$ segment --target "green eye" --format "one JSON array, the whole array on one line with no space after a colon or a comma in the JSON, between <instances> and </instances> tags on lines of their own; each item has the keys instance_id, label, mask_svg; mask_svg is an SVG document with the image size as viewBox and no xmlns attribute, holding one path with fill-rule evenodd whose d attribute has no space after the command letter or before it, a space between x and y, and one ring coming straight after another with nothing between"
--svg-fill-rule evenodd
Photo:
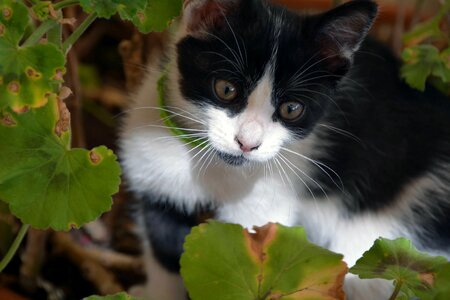
<instances>
[{"instance_id":1,"label":"green eye","mask_svg":"<svg viewBox=\"0 0 450 300\"><path fill-rule=\"evenodd\" d=\"M235 99L238 95L236 86L233 84L225 80L216 80L214 84L214 90L217 97L221 100L225 102L229 102Z\"/></svg>"},{"instance_id":2,"label":"green eye","mask_svg":"<svg viewBox=\"0 0 450 300\"><path fill-rule=\"evenodd\" d=\"M289 101L280 105L279 110L279 114L284 120L289 121L296 121L302 116L305 109L304 105L301 102L297 101Z\"/></svg>"}]
</instances>

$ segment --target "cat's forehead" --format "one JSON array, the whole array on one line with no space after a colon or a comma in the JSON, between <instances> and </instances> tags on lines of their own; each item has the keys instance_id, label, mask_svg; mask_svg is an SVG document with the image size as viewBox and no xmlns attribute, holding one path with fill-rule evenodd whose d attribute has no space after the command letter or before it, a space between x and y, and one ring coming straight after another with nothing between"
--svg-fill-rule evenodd
<instances>
[{"instance_id":1,"label":"cat's forehead","mask_svg":"<svg viewBox=\"0 0 450 300\"><path fill-rule=\"evenodd\" d=\"M212 72L219 71L228 71L228 75L233 76L237 75L245 78L248 82L247 88L256 83L263 75L269 64L273 65L274 70L279 65L287 65L283 74L288 74L291 68L293 73L298 68L305 56L309 55L308 44L304 42L303 25L303 17L278 6L271 6L259 1L243 1L241 8L224 16L224 20L221 25L205 29L200 38L188 35L178 43L179 60L187 59L196 61L197 68Z\"/></svg>"}]
</instances>

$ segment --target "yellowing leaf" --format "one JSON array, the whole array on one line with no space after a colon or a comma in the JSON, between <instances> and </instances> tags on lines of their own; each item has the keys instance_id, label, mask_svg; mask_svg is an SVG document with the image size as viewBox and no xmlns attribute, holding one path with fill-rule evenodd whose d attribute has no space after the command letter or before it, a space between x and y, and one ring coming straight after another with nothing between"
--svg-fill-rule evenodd
<instances>
[{"instance_id":1,"label":"yellowing leaf","mask_svg":"<svg viewBox=\"0 0 450 300\"><path fill-rule=\"evenodd\" d=\"M344 299L344 293L342 287L344 277L347 271L346 265L342 260L342 256L319 247L308 242L304 229L296 227L290 228L280 225L270 224L260 228L255 228L255 233L250 233L238 225L211 222L194 228L184 244L185 251L181 259L181 273L190 295L193 300L211 299L238 299L242 300L251 299L314 299L321 300Z\"/></svg>"},{"instance_id":2,"label":"yellowing leaf","mask_svg":"<svg viewBox=\"0 0 450 300\"><path fill-rule=\"evenodd\" d=\"M15 112L19 112L36 107L42 107L46 103L48 96L55 93L63 80L62 76L65 72L65 58L61 51L54 45L50 44L42 44L26 47L22 47L18 44L22 38L28 23L28 10L21 1L5 0L0 5L0 10L4 13L0 13L0 109L8 107L12 108Z\"/></svg>"},{"instance_id":3,"label":"yellowing leaf","mask_svg":"<svg viewBox=\"0 0 450 300\"><path fill-rule=\"evenodd\" d=\"M355 274L364 279L371 278L380 278L394 281L401 284L401 291L406 295L419 297L421 300L436 299L437 295L446 295L446 299L450 299L450 271L449 264L444 257L432 257L424 253L417 251L410 241L404 238L394 240L380 239L376 241L371 249L365 253L362 258L358 260L355 266L350 269L351 273Z\"/></svg>"}]
</instances>

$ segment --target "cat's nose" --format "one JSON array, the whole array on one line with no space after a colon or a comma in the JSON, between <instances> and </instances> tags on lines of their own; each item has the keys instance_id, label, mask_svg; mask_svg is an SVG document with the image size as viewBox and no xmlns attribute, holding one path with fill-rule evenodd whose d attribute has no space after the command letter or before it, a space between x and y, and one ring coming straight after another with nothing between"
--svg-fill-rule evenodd
<instances>
[{"instance_id":1,"label":"cat's nose","mask_svg":"<svg viewBox=\"0 0 450 300\"><path fill-rule=\"evenodd\" d=\"M245 153L247 153L258 149L261 145L261 143L260 142L256 142L250 143L252 142L246 142L244 139L237 137L236 136L235 140L238 144L241 150Z\"/></svg>"}]
</instances>

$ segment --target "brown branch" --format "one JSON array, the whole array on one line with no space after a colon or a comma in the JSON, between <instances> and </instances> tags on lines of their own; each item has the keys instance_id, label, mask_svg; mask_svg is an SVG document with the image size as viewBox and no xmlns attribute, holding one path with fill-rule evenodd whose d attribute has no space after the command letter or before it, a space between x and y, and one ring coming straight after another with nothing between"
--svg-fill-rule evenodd
<instances>
[{"instance_id":1,"label":"brown branch","mask_svg":"<svg viewBox=\"0 0 450 300\"><path fill-rule=\"evenodd\" d=\"M47 239L48 235L48 231L39 230L32 228L30 228L27 235L27 242L25 250L21 256L22 262L20 269L20 283L23 288L29 292L34 292L38 286L37 281L41 269L45 258L46 244Z\"/></svg>"},{"instance_id":2,"label":"brown branch","mask_svg":"<svg viewBox=\"0 0 450 300\"><path fill-rule=\"evenodd\" d=\"M72 126L72 146L75 147L85 148L86 144L85 133L83 123L83 115L81 98L82 96L78 70L79 61L76 48L72 48L67 55L67 68L66 83L73 93L74 94L65 101L71 114ZM75 18L79 17L79 14L75 7L70 7L65 10L65 15L68 17ZM68 26L64 26L64 36L69 36L71 30Z\"/></svg>"},{"instance_id":3,"label":"brown branch","mask_svg":"<svg viewBox=\"0 0 450 300\"><path fill-rule=\"evenodd\" d=\"M122 58L124 66L124 70L126 78L126 85L129 92L137 88L142 79L143 71L143 37L136 29L132 36L131 40L125 40L120 43L119 48L119 52Z\"/></svg>"},{"instance_id":4,"label":"brown branch","mask_svg":"<svg viewBox=\"0 0 450 300\"><path fill-rule=\"evenodd\" d=\"M81 270L85 277L95 285L100 293L104 295L109 294L113 294L124 290L111 271L106 268L109 267L113 267L118 269L139 270L143 267L140 259L128 256L124 254L114 252L110 250L91 248L85 248L75 242L72 238L69 233L55 232L52 237L52 241L55 246L56 250L65 253L69 259L73 261L77 265L79 265Z\"/></svg>"}]
</instances>

